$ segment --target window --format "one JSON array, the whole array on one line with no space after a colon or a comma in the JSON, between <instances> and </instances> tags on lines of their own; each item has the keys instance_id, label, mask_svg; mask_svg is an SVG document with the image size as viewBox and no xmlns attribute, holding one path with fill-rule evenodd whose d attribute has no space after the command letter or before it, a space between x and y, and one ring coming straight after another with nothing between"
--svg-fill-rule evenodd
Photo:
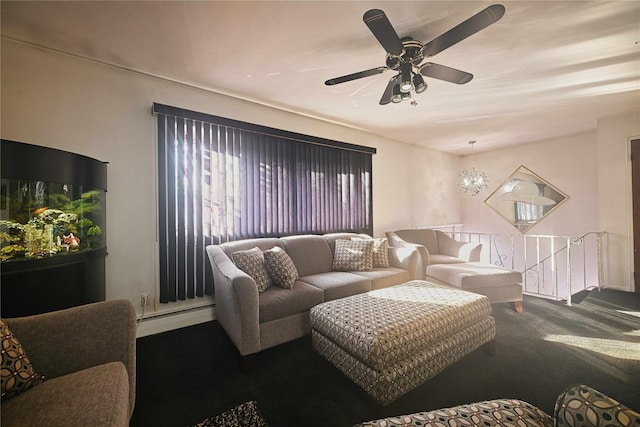
<instances>
[{"instance_id":1,"label":"window","mask_svg":"<svg viewBox=\"0 0 640 427\"><path fill-rule=\"evenodd\" d=\"M372 194L371 185L372 155L375 149L250 124L154 103L153 112L157 116L158 136L158 181L160 268L160 302L176 301L212 293L212 278L205 251L207 245L254 237L277 237L285 235L310 233L317 234L340 231L351 231L372 234Z\"/></svg>"}]
</instances>

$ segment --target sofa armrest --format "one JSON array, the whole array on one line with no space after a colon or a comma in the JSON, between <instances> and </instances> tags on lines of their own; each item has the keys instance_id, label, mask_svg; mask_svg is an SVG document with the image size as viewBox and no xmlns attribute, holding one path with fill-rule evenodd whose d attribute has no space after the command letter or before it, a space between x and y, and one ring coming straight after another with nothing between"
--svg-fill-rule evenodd
<instances>
[{"instance_id":1,"label":"sofa armrest","mask_svg":"<svg viewBox=\"0 0 640 427\"><path fill-rule=\"evenodd\" d=\"M554 413L554 418L557 426L563 426L573 425L574 420L581 420L581 426L588 427L592 426L596 427L601 425L627 427L640 425L640 414L602 393L586 385L581 385L575 384L566 388L558 397L555 404Z\"/></svg>"},{"instance_id":2,"label":"sofa armrest","mask_svg":"<svg viewBox=\"0 0 640 427\"><path fill-rule=\"evenodd\" d=\"M458 252L459 254L458 256L466 262L479 262L483 245L480 243L473 243L469 242L461 245Z\"/></svg>"},{"instance_id":3,"label":"sofa armrest","mask_svg":"<svg viewBox=\"0 0 640 427\"><path fill-rule=\"evenodd\" d=\"M418 253L415 274L415 279L424 280L426 276L426 268L430 263L430 257L429 252L425 246L420 244L412 243L406 241L400 237L394 232L385 232L390 247L403 248L408 248L416 250Z\"/></svg>"},{"instance_id":4,"label":"sofa armrest","mask_svg":"<svg viewBox=\"0 0 640 427\"><path fill-rule=\"evenodd\" d=\"M438 237L438 244L439 252L442 254L458 258L466 262L479 262L482 248L482 243L466 242L457 241L445 233L438 230L436 233Z\"/></svg>"},{"instance_id":5,"label":"sofa armrest","mask_svg":"<svg viewBox=\"0 0 640 427\"><path fill-rule=\"evenodd\" d=\"M417 248L407 247L401 248L393 247L389 247L388 253L389 263L390 266L402 269L409 271L411 280L416 279L419 254Z\"/></svg>"},{"instance_id":6,"label":"sofa armrest","mask_svg":"<svg viewBox=\"0 0 640 427\"><path fill-rule=\"evenodd\" d=\"M240 352L242 356L255 353L260 351L259 300L259 293L254 280L236 266L221 248L215 245L209 245L206 249L213 272L216 318Z\"/></svg>"},{"instance_id":7,"label":"sofa armrest","mask_svg":"<svg viewBox=\"0 0 640 427\"><path fill-rule=\"evenodd\" d=\"M113 300L74 307L67 309L25 317L5 319L15 336L19 339L37 372L49 378L53 378L110 362L120 361L125 365L129 378L130 416L133 412L135 402L136 380L136 316L134 307L129 300Z\"/></svg>"}]
</instances>

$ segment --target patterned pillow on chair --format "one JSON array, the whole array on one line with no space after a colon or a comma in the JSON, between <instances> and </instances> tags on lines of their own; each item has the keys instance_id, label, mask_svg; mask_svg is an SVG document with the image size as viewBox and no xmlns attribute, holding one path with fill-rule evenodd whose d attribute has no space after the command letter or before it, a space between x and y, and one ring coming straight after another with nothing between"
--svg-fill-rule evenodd
<instances>
[{"instance_id":1,"label":"patterned pillow on chair","mask_svg":"<svg viewBox=\"0 0 640 427\"><path fill-rule=\"evenodd\" d=\"M4 320L0 320L0 336L1 340L0 357L1 397L4 400L15 396L24 391L45 381L45 377L36 373L20 342L12 332Z\"/></svg>"}]
</instances>

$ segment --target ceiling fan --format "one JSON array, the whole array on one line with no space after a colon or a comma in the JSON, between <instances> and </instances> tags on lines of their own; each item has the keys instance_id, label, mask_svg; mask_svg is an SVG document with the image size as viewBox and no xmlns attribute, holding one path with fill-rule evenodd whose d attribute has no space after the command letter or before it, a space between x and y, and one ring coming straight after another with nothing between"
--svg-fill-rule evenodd
<instances>
[{"instance_id":1,"label":"ceiling fan","mask_svg":"<svg viewBox=\"0 0 640 427\"><path fill-rule=\"evenodd\" d=\"M499 4L495 4L486 8L448 31L425 44L410 37L399 37L384 12L378 9L368 10L363 16L364 22L387 53L386 58L386 65L327 80L324 85L334 85L379 74L389 70L399 71L389 81L379 103L385 105L391 102L397 103L412 98L412 92L421 93L428 88L422 76L434 78L458 84L465 84L472 80L473 75L469 73L449 67L429 62L420 65L425 58L429 58L487 27L501 19L505 12L505 7ZM417 105L416 101L412 99L412 105Z\"/></svg>"}]
</instances>

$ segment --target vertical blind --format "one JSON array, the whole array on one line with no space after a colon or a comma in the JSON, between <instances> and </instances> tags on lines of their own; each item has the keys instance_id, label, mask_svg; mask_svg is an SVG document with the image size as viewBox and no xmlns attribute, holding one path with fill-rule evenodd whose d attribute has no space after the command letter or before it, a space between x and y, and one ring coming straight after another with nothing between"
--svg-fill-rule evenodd
<instances>
[{"instance_id":1,"label":"vertical blind","mask_svg":"<svg viewBox=\"0 0 640 427\"><path fill-rule=\"evenodd\" d=\"M160 285L160 302L164 303L213 294L213 279L204 248L208 245L255 237L275 237L304 233L318 234L341 231L351 231L372 234L372 156L376 149L251 124L154 103L153 112L157 118L157 134Z\"/></svg>"}]
</instances>

